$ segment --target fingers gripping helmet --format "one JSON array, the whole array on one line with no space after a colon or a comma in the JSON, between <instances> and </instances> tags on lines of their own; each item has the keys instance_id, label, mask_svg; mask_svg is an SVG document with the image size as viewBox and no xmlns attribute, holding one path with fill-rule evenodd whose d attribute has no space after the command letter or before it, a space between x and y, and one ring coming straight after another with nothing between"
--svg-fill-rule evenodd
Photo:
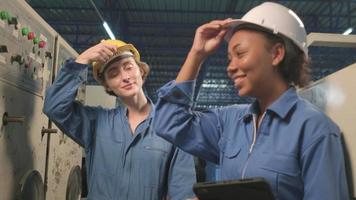
<instances>
[{"instance_id":1,"label":"fingers gripping helmet","mask_svg":"<svg viewBox=\"0 0 356 200\"><path fill-rule=\"evenodd\" d=\"M306 39L306 31L304 27L303 23L299 17L290 9L283 6L279 4L270 2L267 2L255 7L245 14L241 19L237 19L230 22L226 25L229 29L225 37L225 41L229 41L233 35L235 28L243 24L251 24L256 25L261 28L266 29L270 31L274 34L280 34L292 40L294 44L298 46L304 53L307 58L308 56L308 49Z\"/></svg>"},{"instance_id":2,"label":"fingers gripping helmet","mask_svg":"<svg viewBox=\"0 0 356 200\"><path fill-rule=\"evenodd\" d=\"M131 54L138 64L139 62L140 64L140 55L136 48L131 44L128 44L120 40L106 40L102 42L117 46L117 51L115 55L114 55L104 63L102 62L94 62L92 63L93 69L93 76L98 83L102 84L102 80L100 76L108 65L112 61L120 56L125 53L127 53Z\"/></svg>"}]
</instances>

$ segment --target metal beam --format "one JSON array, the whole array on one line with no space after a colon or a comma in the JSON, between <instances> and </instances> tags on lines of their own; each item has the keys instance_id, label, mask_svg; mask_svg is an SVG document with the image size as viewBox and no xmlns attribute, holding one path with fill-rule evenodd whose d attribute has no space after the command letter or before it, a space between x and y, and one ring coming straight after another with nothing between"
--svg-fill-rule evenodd
<instances>
[{"instance_id":1,"label":"metal beam","mask_svg":"<svg viewBox=\"0 0 356 200\"><path fill-rule=\"evenodd\" d=\"M322 33L309 33L307 37L307 46L318 46L335 47L356 48L356 35L344 35L340 34Z\"/></svg>"},{"instance_id":2,"label":"metal beam","mask_svg":"<svg viewBox=\"0 0 356 200\"><path fill-rule=\"evenodd\" d=\"M99 9L103 12L112 12L141 13L159 13L180 14L194 14L198 15L202 14L207 15L205 14L214 15L222 15L234 17L233 16L239 17L243 16L246 12L226 11L205 11L189 10L167 9L128 9L106 8L101 8ZM76 11L80 10L87 11L93 11L95 10L89 7L77 7L55 6L51 7L45 6L33 6L34 9L39 11L44 10L63 10ZM322 17L330 17L330 14L323 14L317 13L319 14L300 14L300 16L305 17L311 17L315 16ZM351 13L349 14L332 14L333 17L356 17L356 13ZM328 9L332 9L332 6L331 8Z\"/></svg>"}]
</instances>

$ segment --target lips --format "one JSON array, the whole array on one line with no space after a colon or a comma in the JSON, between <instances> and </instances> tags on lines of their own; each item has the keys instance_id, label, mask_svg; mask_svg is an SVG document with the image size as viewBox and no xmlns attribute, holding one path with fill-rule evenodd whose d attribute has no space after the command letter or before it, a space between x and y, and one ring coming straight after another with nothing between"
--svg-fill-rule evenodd
<instances>
[{"instance_id":1,"label":"lips","mask_svg":"<svg viewBox=\"0 0 356 200\"><path fill-rule=\"evenodd\" d=\"M245 79L246 75L235 75L233 78L234 83L235 87L239 87L237 86L241 85L242 81Z\"/></svg>"},{"instance_id":2,"label":"lips","mask_svg":"<svg viewBox=\"0 0 356 200\"><path fill-rule=\"evenodd\" d=\"M131 89L133 87L133 83L128 83L130 84L126 84L120 88L127 89Z\"/></svg>"}]
</instances>

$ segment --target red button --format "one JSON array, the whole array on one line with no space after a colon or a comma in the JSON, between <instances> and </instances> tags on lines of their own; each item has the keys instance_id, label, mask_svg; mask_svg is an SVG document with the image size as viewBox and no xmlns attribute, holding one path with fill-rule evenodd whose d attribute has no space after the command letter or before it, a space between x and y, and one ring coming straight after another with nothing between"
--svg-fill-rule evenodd
<instances>
[{"instance_id":1,"label":"red button","mask_svg":"<svg viewBox=\"0 0 356 200\"><path fill-rule=\"evenodd\" d=\"M38 45L39 45L39 48L44 48L46 46L46 42L44 41L40 41Z\"/></svg>"},{"instance_id":2,"label":"red button","mask_svg":"<svg viewBox=\"0 0 356 200\"><path fill-rule=\"evenodd\" d=\"M35 38L35 33L33 32L29 32L28 35L28 40L31 40Z\"/></svg>"}]
</instances>

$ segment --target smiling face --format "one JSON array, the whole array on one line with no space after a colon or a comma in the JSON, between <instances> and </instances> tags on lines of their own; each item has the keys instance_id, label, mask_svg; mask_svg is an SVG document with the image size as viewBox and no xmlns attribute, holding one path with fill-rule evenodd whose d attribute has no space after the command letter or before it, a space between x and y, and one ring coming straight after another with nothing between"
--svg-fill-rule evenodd
<instances>
[{"instance_id":1,"label":"smiling face","mask_svg":"<svg viewBox=\"0 0 356 200\"><path fill-rule=\"evenodd\" d=\"M114 62L107 67L104 72L104 78L105 82L104 86L108 92L113 92L118 96L122 98L127 98L132 97L142 92L143 81L142 76L142 72L136 61L135 61L133 57L128 57Z\"/></svg>"},{"instance_id":2,"label":"smiling face","mask_svg":"<svg viewBox=\"0 0 356 200\"><path fill-rule=\"evenodd\" d=\"M240 96L244 96L259 97L266 94L266 90L274 87L270 87L274 82L275 77L280 76L277 70L277 66L280 62L281 57L276 54L278 48L274 45L273 47L262 33L247 29L241 29L234 33L228 44L228 55L229 63L227 69L228 76L232 81Z\"/></svg>"}]
</instances>

